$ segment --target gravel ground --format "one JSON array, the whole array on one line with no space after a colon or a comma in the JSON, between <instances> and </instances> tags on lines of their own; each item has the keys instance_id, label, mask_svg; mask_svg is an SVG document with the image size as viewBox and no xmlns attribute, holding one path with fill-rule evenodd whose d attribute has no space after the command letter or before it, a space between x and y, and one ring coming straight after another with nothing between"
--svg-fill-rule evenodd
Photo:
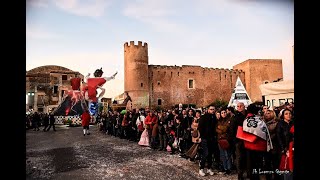
<instances>
[{"instance_id":1,"label":"gravel ground","mask_svg":"<svg viewBox=\"0 0 320 180\"><path fill-rule=\"evenodd\" d=\"M198 163L191 162L176 155L171 155L167 152L150 150L150 148L139 146L136 142L132 142L107 135L97 130L96 126L90 126L91 135L87 136L83 136L82 132L82 127L75 127L57 126L55 133L52 129L48 132L27 130L26 135L26 179L57 179L66 180L75 179L79 180L112 179L151 179L155 180L182 179L186 180L191 179L212 179L227 180L237 179L236 174L226 175L217 175L201 177L198 174Z\"/></svg>"}]
</instances>

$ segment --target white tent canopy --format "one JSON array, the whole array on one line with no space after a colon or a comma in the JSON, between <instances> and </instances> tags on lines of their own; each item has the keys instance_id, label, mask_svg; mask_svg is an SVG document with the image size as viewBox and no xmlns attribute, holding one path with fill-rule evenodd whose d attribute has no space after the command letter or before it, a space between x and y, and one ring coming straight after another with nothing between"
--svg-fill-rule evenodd
<instances>
[{"instance_id":1,"label":"white tent canopy","mask_svg":"<svg viewBox=\"0 0 320 180\"><path fill-rule=\"evenodd\" d=\"M263 96L266 95L282 94L287 93L293 93L294 91L294 81L292 80L288 80L284 81L281 81L272 83L264 84L260 85L259 87Z\"/></svg>"},{"instance_id":2,"label":"white tent canopy","mask_svg":"<svg viewBox=\"0 0 320 180\"><path fill-rule=\"evenodd\" d=\"M259 87L264 98L265 105L266 105L269 107L275 107L280 106L287 102L293 102L294 100L294 81L292 80L288 80L284 81L276 82L265 84L260 85Z\"/></svg>"}]
</instances>

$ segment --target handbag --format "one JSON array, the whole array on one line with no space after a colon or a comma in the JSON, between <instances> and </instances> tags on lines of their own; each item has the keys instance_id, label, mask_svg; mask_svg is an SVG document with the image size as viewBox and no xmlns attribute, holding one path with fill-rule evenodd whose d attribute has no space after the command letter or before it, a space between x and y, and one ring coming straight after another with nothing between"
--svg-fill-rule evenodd
<instances>
[{"instance_id":1,"label":"handbag","mask_svg":"<svg viewBox=\"0 0 320 180\"><path fill-rule=\"evenodd\" d=\"M196 128L196 130L193 130L191 134L193 138L198 138L199 136L199 132Z\"/></svg>"},{"instance_id":2,"label":"handbag","mask_svg":"<svg viewBox=\"0 0 320 180\"><path fill-rule=\"evenodd\" d=\"M229 141L228 143L227 139L219 139L218 142L219 146L223 149L225 150L229 148L230 146Z\"/></svg>"}]
</instances>

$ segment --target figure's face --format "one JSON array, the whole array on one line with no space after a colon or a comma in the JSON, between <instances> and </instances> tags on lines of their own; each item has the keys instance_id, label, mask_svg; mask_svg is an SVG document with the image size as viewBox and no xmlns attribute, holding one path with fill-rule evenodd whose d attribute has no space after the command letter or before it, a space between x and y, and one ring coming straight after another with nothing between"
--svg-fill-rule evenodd
<instances>
[{"instance_id":1,"label":"figure's face","mask_svg":"<svg viewBox=\"0 0 320 180\"><path fill-rule=\"evenodd\" d=\"M208 113L213 114L215 113L215 107L211 106L210 106L207 111Z\"/></svg>"},{"instance_id":2,"label":"figure's face","mask_svg":"<svg viewBox=\"0 0 320 180\"><path fill-rule=\"evenodd\" d=\"M227 112L223 110L224 111L220 111L222 112L220 113L222 118L225 118L227 116Z\"/></svg>"},{"instance_id":3,"label":"figure's face","mask_svg":"<svg viewBox=\"0 0 320 180\"><path fill-rule=\"evenodd\" d=\"M292 115L290 111L287 110L283 112L284 114L284 120L291 121L292 117Z\"/></svg>"},{"instance_id":4,"label":"figure's face","mask_svg":"<svg viewBox=\"0 0 320 180\"><path fill-rule=\"evenodd\" d=\"M245 110L245 107L243 103L238 103L237 106L237 111L242 112L246 111Z\"/></svg>"},{"instance_id":5,"label":"figure's face","mask_svg":"<svg viewBox=\"0 0 320 180\"><path fill-rule=\"evenodd\" d=\"M221 116L222 115L218 112L215 113L217 119L219 119Z\"/></svg>"},{"instance_id":6,"label":"figure's face","mask_svg":"<svg viewBox=\"0 0 320 180\"><path fill-rule=\"evenodd\" d=\"M185 115L187 114L185 109L184 111L183 109L182 114Z\"/></svg>"}]
</instances>

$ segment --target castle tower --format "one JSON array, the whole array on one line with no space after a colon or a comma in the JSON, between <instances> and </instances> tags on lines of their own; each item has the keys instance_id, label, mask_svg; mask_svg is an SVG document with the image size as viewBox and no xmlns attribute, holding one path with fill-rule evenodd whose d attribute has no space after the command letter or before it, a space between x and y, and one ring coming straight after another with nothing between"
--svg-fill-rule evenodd
<instances>
[{"instance_id":1,"label":"castle tower","mask_svg":"<svg viewBox=\"0 0 320 180\"><path fill-rule=\"evenodd\" d=\"M138 45L134 45L134 41L130 41L130 46L127 41L124 45L124 89L132 99L132 108L144 108L149 105L149 91L148 70L148 46L145 42L142 46L142 42L138 40Z\"/></svg>"}]
</instances>

